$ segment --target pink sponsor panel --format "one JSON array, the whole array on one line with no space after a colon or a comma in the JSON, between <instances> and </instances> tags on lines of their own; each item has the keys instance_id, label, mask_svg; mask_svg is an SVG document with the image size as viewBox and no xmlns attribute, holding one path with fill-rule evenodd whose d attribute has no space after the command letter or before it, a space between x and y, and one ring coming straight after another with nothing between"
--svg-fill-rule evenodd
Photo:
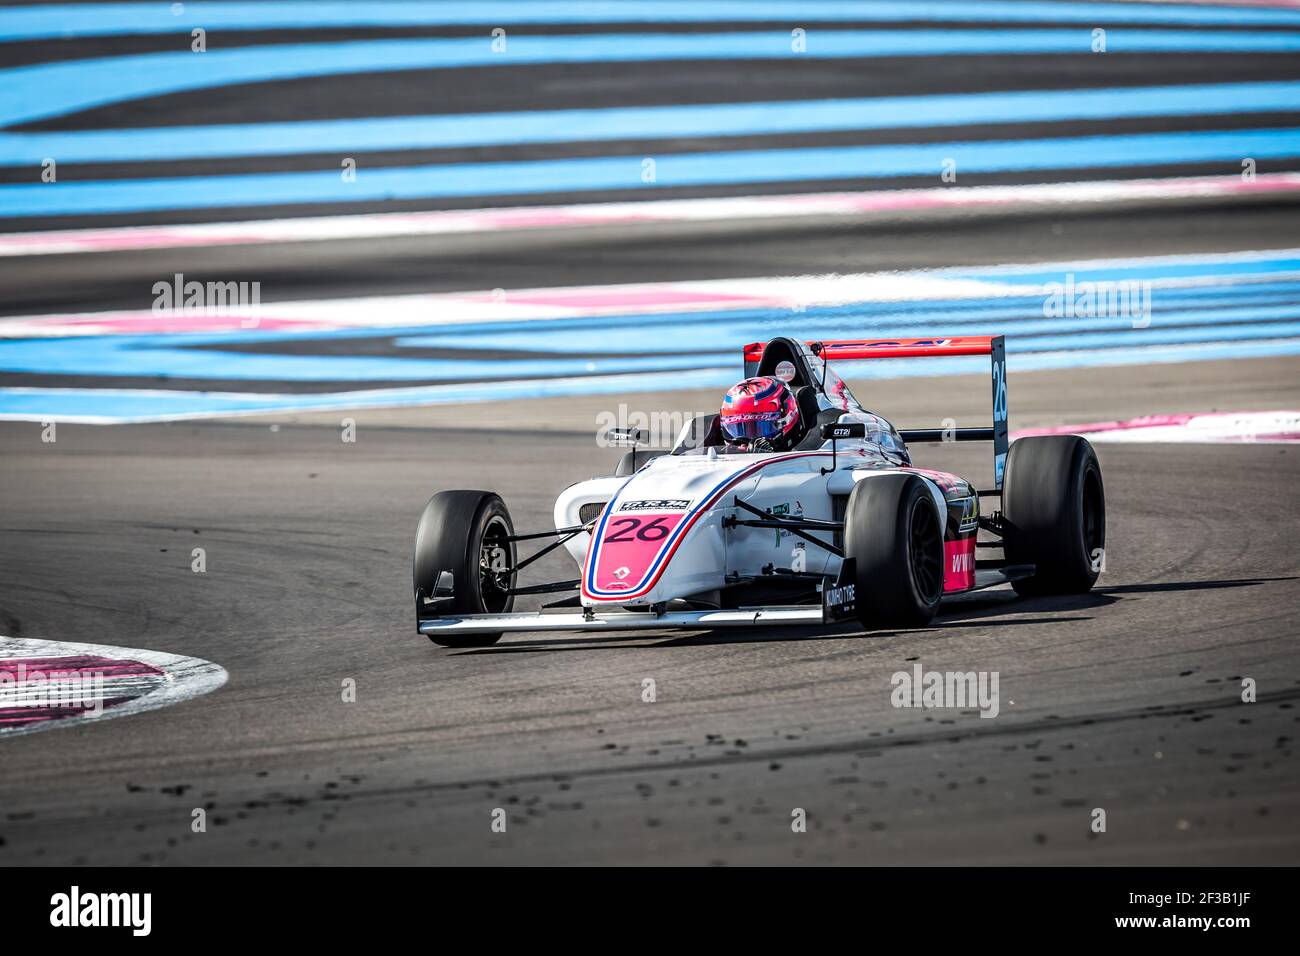
<instances>
[{"instance_id":1,"label":"pink sponsor panel","mask_svg":"<svg viewBox=\"0 0 1300 956\"><path fill-rule=\"evenodd\" d=\"M957 540L947 540L944 544L944 592L954 592L969 589L975 585L976 555L976 537L971 535Z\"/></svg>"}]
</instances>

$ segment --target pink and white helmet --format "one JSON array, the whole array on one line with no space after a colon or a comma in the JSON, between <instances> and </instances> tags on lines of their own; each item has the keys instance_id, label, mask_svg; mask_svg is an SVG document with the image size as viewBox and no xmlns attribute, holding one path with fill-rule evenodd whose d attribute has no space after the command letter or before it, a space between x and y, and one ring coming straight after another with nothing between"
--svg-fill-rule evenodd
<instances>
[{"instance_id":1,"label":"pink and white helmet","mask_svg":"<svg viewBox=\"0 0 1300 956\"><path fill-rule=\"evenodd\" d=\"M728 441L735 443L752 443L761 439L775 447L791 445L800 427L800 415L796 398L788 385L777 378L764 376L747 379L730 388L724 398L719 417L720 428Z\"/></svg>"}]
</instances>

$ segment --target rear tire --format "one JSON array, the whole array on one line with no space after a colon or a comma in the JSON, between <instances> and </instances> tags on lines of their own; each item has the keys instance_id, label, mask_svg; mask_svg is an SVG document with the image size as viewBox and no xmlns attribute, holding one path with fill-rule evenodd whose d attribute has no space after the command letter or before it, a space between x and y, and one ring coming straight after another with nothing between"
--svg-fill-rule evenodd
<instances>
[{"instance_id":1,"label":"rear tire","mask_svg":"<svg viewBox=\"0 0 1300 956\"><path fill-rule=\"evenodd\" d=\"M513 608L513 595L509 593L516 556L514 543L506 539L514 534L512 521L504 503L498 495L486 491L455 490L436 493L426 505L417 527L413 564L413 584L417 606L422 596L432 596L439 572L449 571L453 579L453 599L450 610L453 614L507 613ZM434 643L449 647L479 647L494 644L502 636L498 634L438 634L429 636Z\"/></svg>"},{"instance_id":2,"label":"rear tire","mask_svg":"<svg viewBox=\"0 0 1300 956\"><path fill-rule=\"evenodd\" d=\"M865 478L856 483L847 502L844 529L844 555L855 559L858 615L865 627L907 628L927 626L936 614L943 591L943 524L931 493L924 480L917 476L898 473Z\"/></svg>"},{"instance_id":3,"label":"rear tire","mask_svg":"<svg viewBox=\"0 0 1300 956\"><path fill-rule=\"evenodd\" d=\"M1023 595L1072 594L1089 592L1097 580L1105 543L1105 496L1099 463L1090 442L1079 436L1043 436L1020 439L1011 445L1005 465L1002 511L1007 526L1003 541L1008 564L1034 564L1034 575L1013 582L1014 590Z\"/></svg>"}]
</instances>

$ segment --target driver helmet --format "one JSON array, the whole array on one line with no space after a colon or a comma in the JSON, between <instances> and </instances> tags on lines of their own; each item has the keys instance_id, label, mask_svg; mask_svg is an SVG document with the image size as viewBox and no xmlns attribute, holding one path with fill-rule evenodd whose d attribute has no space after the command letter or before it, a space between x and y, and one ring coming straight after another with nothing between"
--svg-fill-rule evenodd
<instances>
[{"instance_id":1,"label":"driver helmet","mask_svg":"<svg viewBox=\"0 0 1300 956\"><path fill-rule=\"evenodd\" d=\"M800 414L794 393L786 383L774 377L763 376L746 379L729 389L724 398L719 417L719 424L724 436L729 443L776 450L784 450L795 445L800 429Z\"/></svg>"}]
</instances>

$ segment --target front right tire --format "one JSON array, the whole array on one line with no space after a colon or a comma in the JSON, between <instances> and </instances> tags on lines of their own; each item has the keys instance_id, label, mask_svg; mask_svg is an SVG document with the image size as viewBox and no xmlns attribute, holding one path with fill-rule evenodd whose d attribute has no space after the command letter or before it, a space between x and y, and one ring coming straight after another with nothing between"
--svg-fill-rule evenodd
<instances>
[{"instance_id":1,"label":"front right tire","mask_svg":"<svg viewBox=\"0 0 1300 956\"><path fill-rule=\"evenodd\" d=\"M503 500L495 493L470 490L453 490L436 493L427 503L417 528L413 560L413 585L417 607L423 596L433 596L439 573L450 572L453 580L453 600L449 609L454 614L508 613L513 607L513 572L516 562L513 525ZM429 636L434 643L449 647L477 647L490 645L499 640L501 633L463 634L443 633Z\"/></svg>"}]
</instances>

